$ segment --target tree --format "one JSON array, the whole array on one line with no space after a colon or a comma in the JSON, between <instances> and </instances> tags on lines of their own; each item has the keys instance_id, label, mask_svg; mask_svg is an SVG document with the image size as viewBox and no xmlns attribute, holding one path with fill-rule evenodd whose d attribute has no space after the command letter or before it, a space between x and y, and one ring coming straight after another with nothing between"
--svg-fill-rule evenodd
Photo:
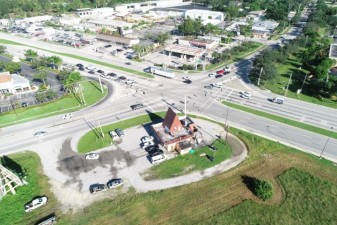
<instances>
[{"instance_id":1,"label":"tree","mask_svg":"<svg viewBox=\"0 0 337 225\"><path fill-rule=\"evenodd\" d=\"M33 76L34 79L42 81L45 87L46 83L47 75L48 75L46 71L44 70L41 71Z\"/></svg>"},{"instance_id":2,"label":"tree","mask_svg":"<svg viewBox=\"0 0 337 225\"><path fill-rule=\"evenodd\" d=\"M6 46L0 45L0 54L2 54L6 52Z\"/></svg>"},{"instance_id":3,"label":"tree","mask_svg":"<svg viewBox=\"0 0 337 225\"><path fill-rule=\"evenodd\" d=\"M134 52L138 54L138 58L140 58L141 54L145 52L146 49L145 46L138 44L137 45L133 45L132 48L134 51Z\"/></svg>"},{"instance_id":4,"label":"tree","mask_svg":"<svg viewBox=\"0 0 337 225\"><path fill-rule=\"evenodd\" d=\"M15 73L20 71L21 70L21 66L20 63L14 62L10 62L6 64L5 69L5 70L10 72L11 73Z\"/></svg>"},{"instance_id":5,"label":"tree","mask_svg":"<svg viewBox=\"0 0 337 225\"><path fill-rule=\"evenodd\" d=\"M73 71L69 73L66 79L62 81L63 87L68 91L66 92L73 91L74 91L75 86L79 83L78 82L82 80L82 77L79 72L78 72Z\"/></svg>"},{"instance_id":6,"label":"tree","mask_svg":"<svg viewBox=\"0 0 337 225\"><path fill-rule=\"evenodd\" d=\"M254 184L253 182L254 188L254 194L258 197L264 201L265 201L269 199L273 196L273 187L271 183L267 181L256 179L254 179Z\"/></svg>"},{"instance_id":7,"label":"tree","mask_svg":"<svg viewBox=\"0 0 337 225\"><path fill-rule=\"evenodd\" d=\"M32 61L38 57L38 53L30 49L28 49L27 51L26 49L24 56L25 54L26 60L31 61Z\"/></svg>"},{"instance_id":8,"label":"tree","mask_svg":"<svg viewBox=\"0 0 337 225\"><path fill-rule=\"evenodd\" d=\"M165 42L171 38L171 35L167 32L163 33L160 33L154 38L156 42L157 42L161 45L165 43Z\"/></svg>"},{"instance_id":9,"label":"tree","mask_svg":"<svg viewBox=\"0 0 337 225\"><path fill-rule=\"evenodd\" d=\"M58 68L62 65L62 61L63 62L61 58L57 56L50 56L52 57L48 57L47 60L51 65L52 63L54 70L56 65L56 69L60 69Z\"/></svg>"},{"instance_id":10,"label":"tree","mask_svg":"<svg viewBox=\"0 0 337 225\"><path fill-rule=\"evenodd\" d=\"M193 33L195 33L194 22L194 21L188 18L189 19L184 20L184 22L178 26L178 30L185 35L195 34Z\"/></svg>"}]
</instances>

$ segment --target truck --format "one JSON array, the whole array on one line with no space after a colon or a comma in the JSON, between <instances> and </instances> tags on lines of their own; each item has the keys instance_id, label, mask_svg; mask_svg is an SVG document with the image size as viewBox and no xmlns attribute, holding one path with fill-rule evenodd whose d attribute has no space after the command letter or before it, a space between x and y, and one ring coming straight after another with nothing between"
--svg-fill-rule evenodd
<instances>
[{"instance_id":1,"label":"truck","mask_svg":"<svg viewBox=\"0 0 337 225\"><path fill-rule=\"evenodd\" d=\"M25 212L29 212L46 204L48 200L47 201L47 197L41 197L36 199L35 199L30 202L29 203L25 205Z\"/></svg>"},{"instance_id":2,"label":"truck","mask_svg":"<svg viewBox=\"0 0 337 225\"><path fill-rule=\"evenodd\" d=\"M173 78L175 76L174 72L173 72L169 70L158 67L152 66L150 68L150 72L153 74L159 75L167 78Z\"/></svg>"}]
</instances>

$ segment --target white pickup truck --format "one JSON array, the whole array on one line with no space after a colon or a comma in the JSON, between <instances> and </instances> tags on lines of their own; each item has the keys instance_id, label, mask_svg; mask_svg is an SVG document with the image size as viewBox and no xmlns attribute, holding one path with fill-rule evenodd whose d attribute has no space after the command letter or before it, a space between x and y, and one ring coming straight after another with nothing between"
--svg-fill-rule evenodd
<instances>
[{"instance_id":1,"label":"white pickup truck","mask_svg":"<svg viewBox=\"0 0 337 225\"><path fill-rule=\"evenodd\" d=\"M29 203L25 205L25 211L28 212L29 212L39 207L41 207L41 206L46 204L48 200L47 197L41 197L36 199L35 199Z\"/></svg>"}]
</instances>

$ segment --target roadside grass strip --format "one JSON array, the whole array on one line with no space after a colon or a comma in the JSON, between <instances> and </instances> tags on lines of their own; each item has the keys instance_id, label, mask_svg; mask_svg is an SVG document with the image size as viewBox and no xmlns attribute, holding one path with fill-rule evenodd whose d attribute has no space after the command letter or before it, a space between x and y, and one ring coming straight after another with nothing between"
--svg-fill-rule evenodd
<instances>
[{"instance_id":1,"label":"roadside grass strip","mask_svg":"<svg viewBox=\"0 0 337 225\"><path fill-rule=\"evenodd\" d=\"M19 43L20 42L16 42L5 39L0 39L0 44L4 44L19 45L25 46L49 52L56 54L61 55L72 58L100 65L108 67L119 70L125 72L141 76L149 78L154 78L154 76L150 74L127 68L100 61L84 57L68 53L58 52L45 49L28 45Z\"/></svg>"},{"instance_id":2,"label":"roadside grass strip","mask_svg":"<svg viewBox=\"0 0 337 225\"><path fill-rule=\"evenodd\" d=\"M107 94L108 90L105 88L102 94L100 90L98 82L94 81L85 81L80 83L83 89L83 93L86 105L81 104L78 97L71 93L68 94L60 98L50 102L29 107L24 107L18 108L8 113L0 114L1 117L0 122L0 126L6 126L40 118L42 118L55 115L79 110L79 109L87 107L96 103L103 99Z\"/></svg>"},{"instance_id":3,"label":"roadside grass strip","mask_svg":"<svg viewBox=\"0 0 337 225\"><path fill-rule=\"evenodd\" d=\"M233 103L225 101L222 102L222 103L232 108L244 111L252 114L270 119L276 121L292 126L303 129L308 131L326 136L330 136L330 134L332 138L337 138L337 133L335 132L331 132L331 130L328 130L311 125L303 123L293 120L279 116L268 113L258 110L247 107Z\"/></svg>"},{"instance_id":4,"label":"roadside grass strip","mask_svg":"<svg viewBox=\"0 0 337 225\"><path fill-rule=\"evenodd\" d=\"M170 178L190 173L196 171L203 170L216 165L227 159L231 156L232 152L231 146L225 143L225 139L216 139L213 144L217 149L217 151L211 151L209 147L207 146L197 149L192 154L180 155L172 159L166 160L159 164L152 167L147 171L144 174L146 180ZM204 153L208 155L214 157L214 161L212 162L204 156L199 155Z\"/></svg>"}]
</instances>

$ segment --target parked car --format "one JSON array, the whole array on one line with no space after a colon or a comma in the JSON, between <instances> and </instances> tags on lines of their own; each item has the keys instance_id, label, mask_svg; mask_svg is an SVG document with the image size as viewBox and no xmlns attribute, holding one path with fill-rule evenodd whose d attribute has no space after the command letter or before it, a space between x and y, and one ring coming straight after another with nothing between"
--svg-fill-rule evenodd
<instances>
[{"instance_id":1,"label":"parked car","mask_svg":"<svg viewBox=\"0 0 337 225\"><path fill-rule=\"evenodd\" d=\"M91 160L92 159L99 159L99 154L95 153L88 153L90 154L86 154L85 159Z\"/></svg>"},{"instance_id":2,"label":"parked car","mask_svg":"<svg viewBox=\"0 0 337 225\"><path fill-rule=\"evenodd\" d=\"M114 188L118 186L123 185L124 183L122 179L114 179L110 180L107 184L107 186L109 189Z\"/></svg>"},{"instance_id":3,"label":"parked car","mask_svg":"<svg viewBox=\"0 0 337 225\"><path fill-rule=\"evenodd\" d=\"M141 140L143 143L146 142L153 141L154 140L153 136L145 136L141 138Z\"/></svg>"},{"instance_id":4,"label":"parked car","mask_svg":"<svg viewBox=\"0 0 337 225\"><path fill-rule=\"evenodd\" d=\"M132 110L135 110L140 109L146 107L141 103L133 105L130 106Z\"/></svg>"},{"instance_id":5,"label":"parked car","mask_svg":"<svg viewBox=\"0 0 337 225\"><path fill-rule=\"evenodd\" d=\"M25 210L25 212L29 212L46 204L48 200L47 197L43 196L45 197L41 197L33 200L24 206Z\"/></svg>"},{"instance_id":6,"label":"parked car","mask_svg":"<svg viewBox=\"0 0 337 225\"><path fill-rule=\"evenodd\" d=\"M104 71L102 70L98 70L95 72L102 74L104 74Z\"/></svg>"},{"instance_id":7,"label":"parked car","mask_svg":"<svg viewBox=\"0 0 337 225\"><path fill-rule=\"evenodd\" d=\"M78 67L84 67L84 65L79 63L75 65Z\"/></svg>"},{"instance_id":8,"label":"parked car","mask_svg":"<svg viewBox=\"0 0 337 225\"><path fill-rule=\"evenodd\" d=\"M216 78L220 78L224 75L219 74L214 77Z\"/></svg>"},{"instance_id":9,"label":"parked car","mask_svg":"<svg viewBox=\"0 0 337 225\"><path fill-rule=\"evenodd\" d=\"M118 137L117 133L114 131L110 131L109 134L112 139L114 139Z\"/></svg>"},{"instance_id":10,"label":"parked car","mask_svg":"<svg viewBox=\"0 0 337 225\"><path fill-rule=\"evenodd\" d=\"M149 155L151 156L155 156L161 154L163 154L163 150L162 150L157 147L156 148L148 152Z\"/></svg>"},{"instance_id":11,"label":"parked car","mask_svg":"<svg viewBox=\"0 0 337 225\"><path fill-rule=\"evenodd\" d=\"M119 137L121 137L125 136L125 135L122 129L118 128L116 129L115 130L115 131Z\"/></svg>"},{"instance_id":12,"label":"parked car","mask_svg":"<svg viewBox=\"0 0 337 225\"><path fill-rule=\"evenodd\" d=\"M64 120L69 119L73 117L72 113L68 113L66 114L62 117L63 119Z\"/></svg>"},{"instance_id":13,"label":"parked car","mask_svg":"<svg viewBox=\"0 0 337 225\"><path fill-rule=\"evenodd\" d=\"M87 73L91 74L95 74L96 73L92 70Z\"/></svg>"},{"instance_id":14,"label":"parked car","mask_svg":"<svg viewBox=\"0 0 337 225\"><path fill-rule=\"evenodd\" d=\"M128 65L131 65L131 62L127 62L124 64Z\"/></svg>"},{"instance_id":15,"label":"parked car","mask_svg":"<svg viewBox=\"0 0 337 225\"><path fill-rule=\"evenodd\" d=\"M224 70L220 70L215 73L217 74L219 75L220 73L221 75L224 74L225 71Z\"/></svg>"},{"instance_id":16,"label":"parked car","mask_svg":"<svg viewBox=\"0 0 337 225\"><path fill-rule=\"evenodd\" d=\"M187 84L191 84L192 82L192 80L191 80L185 79L187 80L182 81Z\"/></svg>"},{"instance_id":17,"label":"parked car","mask_svg":"<svg viewBox=\"0 0 337 225\"><path fill-rule=\"evenodd\" d=\"M212 73L207 76L211 77L215 77L215 75L216 74Z\"/></svg>"},{"instance_id":18,"label":"parked car","mask_svg":"<svg viewBox=\"0 0 337 225\"><path fill-rule=\"evenodd\" d=\"M99 192L106 191L106 188L104 184L94 184L96 185L91 185L90 188L90 192L91 194L95 194Z\"/></svg>"},{"instance_id":19,"label":"parked car","mask_svg":"<svg viewBox=\"0 0 337 225\"><path fill-rule=\"evenodd\" d=\"M121 76L117 79L124 80L128 79L124 76Z\"/></svg>"},{"instance_id":20,"label":"parked car","mask_svg":"<svg viewBox=\"0 0 337 225\"><path fill-rule=\"evenodd\" d=\"M213 89L213 86L211 85L207 85L205 86L204 87L204 88L209 89Z\"/></svg>"},{"instance_id":21,"label":"parked car","mask_svg":"<svg viewBox=\"0 0 337 225\"><path fill-rule=\"evenodd\" d=\"M153 141L149 141L147 142L143 142L142 144L142 148L145 149L150 146L153 146L154 144L154 142Z\"/></svg>"},{"instance_id":22,"label":"parked car","mask_svg":"<svg viewBox=\"0 0 337 225\"><path fill-rule=\"evenodd\" d=\"M153 145L151 146L150 146L144 149L148 152L148 153L155 150L159 150L159 146L157 145Z\"/></svg>"},{"instance_id":23,"label":"parked car","mask_svg":"<svg viewBox=\"0 0 337 225\"><path fill-rule=\"evenodd\" d=\"M105 48L109 48L113 46L109 44L109 45L104 46Z\"/></svg>"},{"instance_id":24,"label":"parked car","mask_svg":"<svg viewBox=\"0 0 337 225\"><path fill-rule=\"evenodd\" d=\"M34 136L35 137L41 137L47 135L47 132L45 131L39 131L35 133Z\"/></svg>"},{"instance_id":25,"label":"parked car","mask_svg":"<svg viewBox=\"0 0 337 225\"><path fill-rule=\"evenodd\" d=\"M118 76L116 74L111 72L112 73L108 73L107 76L114 77Z\"/></svg>"},{"instance_id":26,"label":"parked car","mask_svg":"<svg viewBox=\"0 0 337 225\"><path fill-rule=\"evenodd\" d=\"M78 67L78 70L83 71L86 69L83 67Z\"/></svg>"},{"instance_id":27,"label":"parked car","mask_svg":"<svg viewBox=\"0 0 337 225\"><path fill-rule=\"evenodd\" d=\"M151 163L154 164L159 163L167 158L164 156L166 155L160 154L159 155L151 156Z\"/></svg>"},{"instance_id":28,"label":"parked car","mask_svg":"<svg viewBox=\"0 0 337 225\"><path fill-rule=\"evenodd\" d=\"M221 83L212 83L211 86L219 88L220 88L224 85Z\"/></svg>"}]
</instances>

